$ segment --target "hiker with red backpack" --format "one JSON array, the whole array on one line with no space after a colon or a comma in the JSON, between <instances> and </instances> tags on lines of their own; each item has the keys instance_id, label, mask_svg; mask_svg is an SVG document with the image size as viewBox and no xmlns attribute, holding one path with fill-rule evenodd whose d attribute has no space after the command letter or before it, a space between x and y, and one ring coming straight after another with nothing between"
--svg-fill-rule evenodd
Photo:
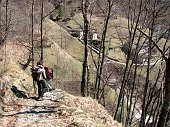
<instances>
[{"instance_id":1,"label":"hiker with red backpack","mask_svg":"<svg viewBox=\"0 0 170 127\"><path fill-rule=\"evenodd\" d=\"M50 77L49 79L49 74L52 74L48 72L50 72L50 70L45 69L43 66L41 61L40 61L38 62L37 63L37 68L32 68L32 72L33 80L37 82L38 88L38 96L37 100L42 100L42 98L45 92L53 90L52 89L52 88L49 83ZM52 76L51 77L52 79Z\"/></svg>"}]
</instances>

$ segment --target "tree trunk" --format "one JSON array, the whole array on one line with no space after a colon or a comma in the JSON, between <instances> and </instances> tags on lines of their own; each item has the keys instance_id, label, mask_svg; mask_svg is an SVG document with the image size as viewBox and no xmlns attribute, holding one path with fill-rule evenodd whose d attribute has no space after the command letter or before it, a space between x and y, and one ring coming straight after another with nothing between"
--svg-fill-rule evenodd
<instances>
[{"instance_id":1,"label":"tree trunk","mask_svg":"<svg viewBox=\"0 0 170 127\"><path fill-rule=\"evenodd\" d=\"M90 82L89 84L90 78L90 69L88 63L87 65L87 76L86 83L87 81L86 86L86 91L88 97L90 94Z\"/></svg>"},{"instance_id":2,"label":"tree trunk","mask_svg":"<svg viewBox=\"0 0 170 127\"><path fill-rule=\"evenodd\" d=\"M88 2L88 0L83 1L83 0L82 1L82 10L84 21L84 56L83 69L82 74L81 89L81 95L84 96L85 96L85 90L86 78L87 68L87 64L88 50L87 43L88 39L87 41L88 29L88 22L89 24L87 17Z\"/></svg>"},{"instance_id":3,"label":"tree trunk","mask_svg":"<svg viewBox=\"0 0 170 127\"><path fill-rule=\"evenodd\" d=\"M27 61L23 66L23 70L26 70L30 63L32 59L31 56L31 52L30 50L29 57L27 60Z\"/></svg>"},{"instance_id":4,"label":"tree trunk","mask_svg":"<svg viewBox=\"0 0 170 127\"><path fill-rule=\"evenodd\" d=\"M86 80L87 66L87 59L88 55L87 42L87 32L86 31L88 31L88 21L87 24L85 20L85 29L84 33L85 31L84 37L84 45L85 45L84 49L85 47L84 51L84 55L83 70L82 74L81 89L81 95L84 96L85 96L85 88Z\"/></svg>"},{"instance_id":5,"label":"tree trunk","mask_svg":"<svg viewBox=\"0 0 170 127\"><path fill-rule=\"evenodd\" d=\"M165 74L166 72L165 79L165 93L164 98L163 105L160 116L159 115L159 119L157 127L165 127L165 125L168 120L167 117L168 119L168 115L170 108L170 55L168 59L166 59L166 67Z\"/></svg>"},{"instance_id":6,"label":"tree trunk","mask_svg":"<svg viewBox=\"0 0 170 127\"><path fill-rule=\"evenodd\" d=\"M2 23L1 22L2 18L1 17L2 17L1 14L1 9L2 3L1 5L1 0L0 0L0 46L3 42L2 33L2 26L1 28Z\"/></svg>"},{"instance_id":7,"label":"tree trunk","mask_svg":"<svg viewBox=\"0 0 170 127\"><path fill-rule=\"evenodd\" d=\"M44 0L41 0L41 31L40 29L41 33L41 41L40 39L41 45L41 62L43 62L43 12L44 4Z\"/></svg>"},{"instance_id":8,"label":"tree trunk","mask_svg":"<svg viewBox=\"0 0 170 127\"><path fill-rule=\"evenodd\" d=\"M8 6L9 0L6 0L5 7L5 14L6 12L5 21L6 19L5 24L5 36L3 41L6 41L5 44L5 54L4 65L4 69L6 69L7 57L7 48L6 50L7 46L6 48L7 38L9 29L8 16Z\"/></svg>"},{"instance_id":9,"label":"tree trunk","mask_svg":"<svg viewBox=\"0 0 170 127\"><path fill-rule=\"evenodd\" d=\"M101 78L103 70L103 66L105 58L105 42L108 26L108 25L111 15L111 10L113 6L113 3L110 1L108 1L108 8L107 15L105 19L105 23L104 30L103 29L101 44L102 42L101 46L102 44L102 52L101 63L100 61L99 65L100 63L99 68L100 66L99 70L96 71L99 71L99 76L97 76L98 80L97 78L98 82L97 87L98 85L97 89L96 98L99 99L99 96L101 89L100 90L101 85ZM99 53L100 55L100 52Z\"/></svg>"},{"instance_id":10,"label":"tree trunk","mask_svg":"<svg viewBox=\"0 0 170 127\"><path fill-rule=\"evenodd\" d=\"M31 14L32 12L31 19L31 25L32 23L31 28L32 30L31 33L32 38L31 36L32 48L32 68L34 68L34 0L32 0L32 10Z\"/></svg>"}]
</instances>

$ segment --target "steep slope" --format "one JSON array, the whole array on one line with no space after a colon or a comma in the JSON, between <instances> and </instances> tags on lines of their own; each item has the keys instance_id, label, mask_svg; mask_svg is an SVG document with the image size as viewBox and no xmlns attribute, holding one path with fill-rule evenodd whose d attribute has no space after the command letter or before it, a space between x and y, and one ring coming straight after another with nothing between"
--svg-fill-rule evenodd
<instances>
[{"instance_id":1,"label":"steep slope","mask_svg":"<svg viewBox=\"0 0 170 127\"><path fill-rule=\"evenodd\" d=\"M51 19L46 19L45 24L45 35L50 39L60 46L61 47L66 50L66 52L72 56L76 59L82 61L84 52L83 51L83 45L79 42L77 38L73 38L69 33L56 23L50 20Z\"/></svg>"},{"instance_id":2,"label":"steep slope","mask_svg":"<svg viewBox=\"0 0 170 127\"><path fill-rule=\"evenodd\" d=\"M108 115L107 111L99 104L94 100L90 98L77 97L69 94L63 91L57 89L51 92L48 92L44 94L43 101L36 101L33 99L27 97L34 97L35 95L33 89L31 76L22 71L14 62L13 65L1 78L1 81L6 82L6 93L3 97L5 101L9 105L3 105L3 110L5 111L1 114L0 125L3 127L26 127L30 126L35 127L39 126L40 127L44 126L45 127L102 127L121 127L121 125L114 121L112 117ZM15 86L15 90L13 89Z\"/></svg>"},{"instance_id":3,"label":"steep slope","mask_svg":"<svg viewBox=\"0 0 170 127\"><path fill-rule=\"evenodd\" d=\"M69 81L80 80L81 74L81 70L82 66L81 62L72 57L70 54L68 54L66 50L61 48L59 45L52 40L48 38L47 40L47 44L50 40L51 43L51 47L48 48L44 48L44 62L45 66L49 66L54 69L54 70L56 77L57 80Z\"/></svg>"}]
</instances>

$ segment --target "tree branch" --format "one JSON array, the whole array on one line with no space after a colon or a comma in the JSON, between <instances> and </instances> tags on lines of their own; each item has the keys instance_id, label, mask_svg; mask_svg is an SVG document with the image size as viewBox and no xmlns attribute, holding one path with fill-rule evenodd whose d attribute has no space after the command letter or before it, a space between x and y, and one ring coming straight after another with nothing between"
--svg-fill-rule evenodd
<instances>
[{"instance_id":1,"label":"tree branch","mask_svg":"<svg viewBox=\"0 0 170 127\"><path fill-rule=\"evenodd\" d=\"M161 49L162 48L158 48L160 47L154 42L156 41L154 41L146 34L144 32L138 28L136 29L144 35L151 40L154 45L161 54L164 59L167 60L167 58L164 53Z\"/></svg>"},{"instance_id":2,"label":"tree branch","mask_svg":"<svg viewBox=\"0 0 170 127\"><path fill-rule=\"evenodd\" d=\"M43 17L43 19L44 19L56 10L56 8L53 9L53 10Z\"/></svg>"}]
</instances>

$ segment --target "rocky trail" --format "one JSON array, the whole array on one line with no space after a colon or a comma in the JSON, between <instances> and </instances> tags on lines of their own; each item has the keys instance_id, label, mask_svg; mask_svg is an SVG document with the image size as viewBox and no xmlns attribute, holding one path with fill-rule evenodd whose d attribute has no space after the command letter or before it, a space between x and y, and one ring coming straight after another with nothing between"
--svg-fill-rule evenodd
<instances>
[{"instance_id":1,"label":"rocky trail","mask_svg":"<svg viewBox=\"0 0 170 127\"><path fill-rule=\"evenodd\" d=\"M12 107L8 107L8 111L4 112L1 118L0 119L0 123L1 127L99 127L97 126L104 127L121 127L121 125L115 121L113 119L111 116L109 116L102 106L92 99L87 97L87 98L78 97L68 94L61 90L57 89L50 92L45 93L42 101L37 101L34 99L28 99L18 98L15 103Z\"/></svg>"},{"instance_id":2,"label":"rocky trail","mask_svg":"<svg viewBox=\"0 0 170 127\"><path fill-rule=\"evenodd\" d=\"M4 113L2 118L0 121L0 125L1 123L2 127L8 126L27 127L50 127L55 125L56 126L61 126L56 124L59 123L60 123L58 118L56 121L57 116L59 118L60 113L61 115L61 108L62 100L64 97L64 92L60 90L55 90L52 92L48 92L44 94L43 101L37 101L33 99L22 99L24 98L19 99L16 105L13 106L19 108L16 108L12 111Z\"/></svg>"}]
</instances>

